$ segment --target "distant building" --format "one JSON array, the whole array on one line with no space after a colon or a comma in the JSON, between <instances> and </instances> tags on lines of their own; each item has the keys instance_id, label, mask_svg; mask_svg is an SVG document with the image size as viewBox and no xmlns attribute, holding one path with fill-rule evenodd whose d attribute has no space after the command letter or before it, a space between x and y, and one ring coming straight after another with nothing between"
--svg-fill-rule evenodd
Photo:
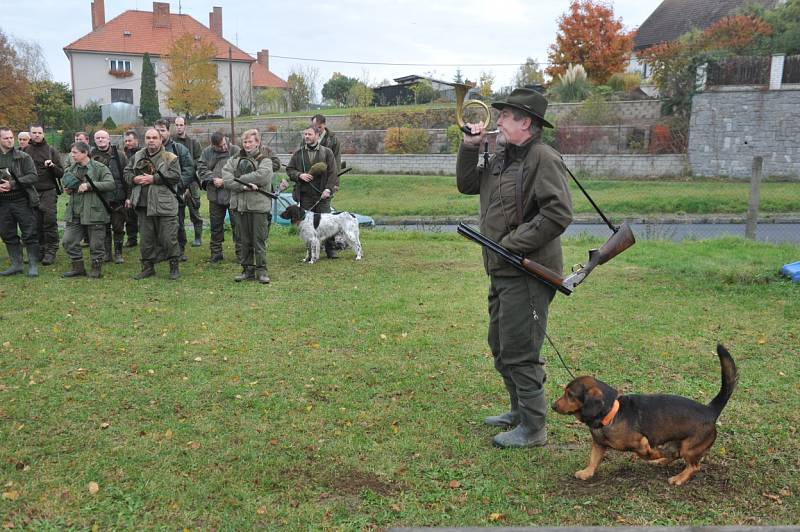
<instances>
[{"instance_id":1,"label":"distant building","mask_svg":"<svg viewBox=\"0 0 800 532\"><path fill-rule=\"evenodd\" d=\"M222 37L222 7L215 7L209 14L209 27L205 26L188 15L170 13L170 4L165 2L153 2L153 12L128 10L108 22L105 21L104 0L94 0L91 5L92 31L63 48L70 62L74 106L83 106L91 102L102 104L123 102L139 106L143 53L149 53L156 73L156 88L158 92L160 110L163 115L173 114L166 105L165 67L163 60L175 40L187 33L214 45L216 52L214 60L224 101L215 114L230 116L229 49L231 54L234 114L251 101L254 77L261 81L266 78L275 84L285 83L249 55Z\"/></svg>"},{"instance_id":2,"label":"distant building","mask_svg":"<svg viewBox=\"0 0 800 532\"><path fill-rule=\"evenodd\" d=\"M774 7L783 0L664 0L641 25L638 29L634 39L633 54L627 71L641 73L643 79L647 80L652 76L648 64L638 59L642 51L656 45L677 40L680 36L694 29L704 30L725 17L735 15L738 10L752 3L759 3L769 8Z\"/></svg>"},{"instance_id":3,"label":"distant building","mask_svg":"<svg viewBox=\"0 0 800 532\"><path fill-rule=\"evenodd\" d=\"M434 89L439 93L438 98L450 101L455 101L455 83L443 81L417 75L409 75L393 79L397 84L378 87L373 89L374 97L374 103L379 106L411 104L415 103L414 93L411 89L414 85L422 81L429 81Z\"/></svg>"}]
</instances>

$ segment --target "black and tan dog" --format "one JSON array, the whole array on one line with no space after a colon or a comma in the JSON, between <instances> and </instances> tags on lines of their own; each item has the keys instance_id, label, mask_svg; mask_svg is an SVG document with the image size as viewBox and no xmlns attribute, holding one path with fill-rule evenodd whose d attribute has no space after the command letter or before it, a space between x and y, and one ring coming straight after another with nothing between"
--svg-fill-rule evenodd
<instances>
[{"instance_id":1,"label":"black and tan dog","mask_svg":"<svg viewBox=\"0 0 800 532\"><path fill-rule=\"evenodd\" d=\"M721 366L722 384L718 395L706 406L684 397L672 395L621 395L612 387L590 376L578 377L567 385L563 395L551 407L560 414L571 414L590 427L593 443L589 463L586 468L576 472L575 476L583 481L592 478L607 448L623 451L632 451L656 464L668 464L681 457L685 462L686 468L668 480L670 484L683 485L700 469L700 461L716 439L716 421L734 390L737 378L736 366L729 352L720 344L717 350Z\"/></svg>"}]
</instances>

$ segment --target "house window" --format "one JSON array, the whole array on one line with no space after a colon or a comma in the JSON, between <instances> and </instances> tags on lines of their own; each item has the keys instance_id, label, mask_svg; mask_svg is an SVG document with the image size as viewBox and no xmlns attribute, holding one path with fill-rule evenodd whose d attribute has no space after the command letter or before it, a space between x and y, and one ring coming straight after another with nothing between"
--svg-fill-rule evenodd
<instances>
[{"instance_id":1,"label":"house window","mask_svg":"<svg viewBox=\"0 0 800 532\"><path fill-rule=\"evenodd\" d=\"M110 70L115 71L119 71L130 72L132 71L131 66L131 62L126 60L110 60Z\"/></svg>"},{"instance_id":2,"label":"house window","mask_svg":"<svg viewBox=\"0 0 800 532\"><path fill-rule=\"evenodd\" d=\"M111 103L120 102L133 104L133 89L117 89L111 88Z\"/></svg>"}]
</instances>

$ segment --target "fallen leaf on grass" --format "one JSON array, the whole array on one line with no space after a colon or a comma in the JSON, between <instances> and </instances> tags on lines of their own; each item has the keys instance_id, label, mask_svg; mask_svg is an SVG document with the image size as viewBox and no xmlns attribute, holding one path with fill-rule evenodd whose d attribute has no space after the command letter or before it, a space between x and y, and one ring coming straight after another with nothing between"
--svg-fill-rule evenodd
<instances>
[{"instance_id":1,"label":"fallen leaf on grass","mask_svg":"<svg viewBox=\"0 0 800 532\"><path fill-rule=\"evenodd\" d=\"M504 514L494 512L496 513L491 513L489 516L489 520L493 522L501 521L505 519L505 518Z\"/></svg>"},{"instance_id":2,"label":"fallen leaf on grass","mask_svg":"<svg viewBox=\"0 0 800 532\"><path fill-rule=\"evenodd\" d=\"M764 492L766 493L762 493L762 496L775 502L779 503L783 502L780 496L768 493Z\"/></svg>"},{"instance_id":3,"label":"fallen leaf on grass","mask_svg":"<svg viewBox=\"0 0 800 532\"><path fill-rule=\"evenodd\" d=\"M256 513L259 515L264 515L267 513L267 509L266 506L261 506L257 508Z\"/></svg>"},{"instance_id":4,"label":"fallen leaf on grass","mask_svg":"<svg viewBox=\"0 0 800 532\"><path fill-rule=\"evenodd\" d=\"M194 361L199 362L203 361L202 360L202 357L198 357L200 356L194 358Z\"/></svg>"},{"instance_id":5,"label":"fallen leaf on grass","mask_svg":"<svg viewBox=\"0 0 800 532\"><path fill-rule=\"evenodd\" d=\"M196 450L200 448L200 443L192 441L190 441L186 444L194 450Z\"/></svg>"},{"instance_id":6,"label":"fallen leaf on grass","mask_svg":"<svg viewBox=\"0 0 800 532\"><path fill-rule=\"evenodd\" d=\"M102 422L100 426L101 429L108 429L106 428L110 427L110 423L106 422Z\"/></svg>"},{"instance_id":7,"label":"fallen leaf on grass","mask_svg":"<svg viewBox=\"0 0 800 532\"><path fill-rule=\"evenodd\" d=\"M164 435L166 439L170 439L173 437L173 433L171 429L167 429Z\"/></svg>"},{"instance_id":8,"label":"fallen leaf on grass","mask_svg":"<svg viewBox=\"0 0 800 532\"><path fill-rule=\"evenodd\" d=\"M99 492L100 488L99 489L99 484L93 481L88 483L88 490L90 494L95 495Z\"/></svg>"},{"instance_id":9,"label":"fallen leaf on grass","mask_svg":"<svg viewBox=\"0 0 800 532\"><path fill-rule=\"evenodd\" d=\"M3 500L14 501L18 500L20 496L19 492L15 490L9 490L11 491L3 492L2 494L2 498Z\"/></svg>"},{"instance_id":10,"label":"fallen leaf on grass","mask_svg":"<svg viewBox=\"0 0 800 532\"><path fill-rule=\"evenodd\" d=\"M449 487L452 489L457 489L461 486L460 482L456 480L452 480L451 482L450 480Z\"/></svg>"}]
</instances>

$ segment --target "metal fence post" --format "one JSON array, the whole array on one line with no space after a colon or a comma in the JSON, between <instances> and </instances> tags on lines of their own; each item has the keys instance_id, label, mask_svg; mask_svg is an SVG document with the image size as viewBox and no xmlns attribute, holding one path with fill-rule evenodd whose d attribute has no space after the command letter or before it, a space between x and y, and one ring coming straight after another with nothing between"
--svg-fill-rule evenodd
<instances>
[{"instance_id":1,"label":"metal fence post","mask_svg":"<svg viewBox=\"0 0 800 532\"><path fill-rule=\"evenodd\" d=\"M755 156L753 160L749 194L748 207L745 234L745 239L756 240L757 221L760 199L760 186L762 174L763 158L759 156Z\"/></svg>"}]
</instances>

